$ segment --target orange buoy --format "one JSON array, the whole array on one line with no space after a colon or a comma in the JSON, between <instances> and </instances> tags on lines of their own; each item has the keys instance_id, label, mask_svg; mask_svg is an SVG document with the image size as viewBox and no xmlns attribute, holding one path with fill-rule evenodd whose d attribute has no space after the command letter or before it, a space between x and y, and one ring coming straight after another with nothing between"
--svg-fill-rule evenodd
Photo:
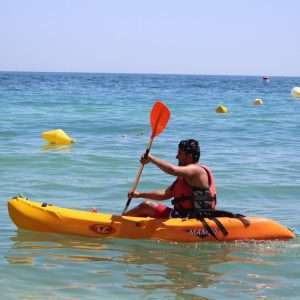
<instances>
[{"instance_id":1,"label":"orange buoy","mask_svg":"<svg viewBox=\"0 0 300 300\"><path fill-rule=\"evenodd\" d=\"M69 145L75 142L74 141L70 136L69 136L61 129L56 129L54 130L46 131L42 133L42 137L50 144L55 145Z\"/></svg>"},{"instance_id":2,"label":"orange buoy","mask_svg":"<svg viewBox=\"0 0 300 300\"><path fill-rule=\"evenodd\" d=\"M228 112L228 108L226 106L222 105L221 105L217 107L216 110L217 113L227 113Z\"/></svg>"}]
</instances>

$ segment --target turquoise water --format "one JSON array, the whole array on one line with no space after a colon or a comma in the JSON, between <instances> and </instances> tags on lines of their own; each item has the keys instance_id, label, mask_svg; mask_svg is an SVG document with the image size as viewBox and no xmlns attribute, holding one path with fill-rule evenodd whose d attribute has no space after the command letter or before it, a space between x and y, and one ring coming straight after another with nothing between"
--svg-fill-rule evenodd
<instances>
[{"instance_id":1,"label":"turquoise water","mask_svg":"<svg viewBox=\"0 0 300 300\"><path fill-rule=\"evenodd\" d=\"M201 141L202 161L214 170L219 196L219 208L250 215L270 217L299 232L300 158L300 101L290 96L291 87L300 85L300 78L273 77L269 83L262 82L261 77L98 74L36 73L2 73L0 75L0 103L1 107L0 132L1 199L0 216L1 233L0 238L0 287L3 299L218 299L298 299L300 292L300 246L299 239L287 242L181 244L161 242L108 239L92 239L18 231L8 217L6 203L9 198L21 193L35 200L53 203L62 206L83 209L97 208L106 212L121 213L139 165L138 159L145 149L150 134L149 113L156 99L162 99L169 107L172 114L167 128L153 143L153 154L176 163L177 144L180 139L195 138ZM42 132L61 127L77 141L73 146L65 148L48 148L40 137ZM146 165L139 188L141 190L161 188L171 183L173 178L160 172L156 167ZM215 108L222 103L229 108L229 114L215 114ZM253 106L254 98L263 98L263 106Z\"/></svg>"}]
</instances>

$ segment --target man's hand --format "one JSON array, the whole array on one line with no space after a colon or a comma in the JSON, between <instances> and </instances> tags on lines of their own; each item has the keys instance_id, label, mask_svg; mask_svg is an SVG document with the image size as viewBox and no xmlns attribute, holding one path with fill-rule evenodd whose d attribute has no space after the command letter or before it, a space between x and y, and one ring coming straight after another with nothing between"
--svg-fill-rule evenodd
<instances>
[{"instance_id":1,"label":"man's hand","mask_svg":"<svg viewBox=\"0 0 300 300\"><path fill-rule=\"evenodd\" d=\"M129 193L128 191L128 198L132 199L133 198L139 198L140 197L140 193L136 191L134 192L130 191Z\"/></svg>"},{"instance_id":2,"label":"man's hand","mask_svg":"<svg viewBox=\"0 0 300 300\"><path fill-rule=\"evenodd\" d=\"M141 164L146 165L144 164L148 164L152 159L152 155L151 154L147 154L147 152L143 154L140 160Z\"/></svg>"}]
</instances>

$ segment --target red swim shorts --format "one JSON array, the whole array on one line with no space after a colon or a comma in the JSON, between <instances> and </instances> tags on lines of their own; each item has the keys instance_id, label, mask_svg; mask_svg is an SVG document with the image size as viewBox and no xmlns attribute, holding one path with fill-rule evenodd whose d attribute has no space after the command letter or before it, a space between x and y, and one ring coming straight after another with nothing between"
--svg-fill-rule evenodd
<instances>
[{"instance_id":1,"label":"red swim shorts","mask_svg":"<svg viewBox=\"0 0 300 300\"><path fill-rule=\"evenodd\" d=\"M159 204L154 207L155 213L155 218L169 218L172 211L173 210L169 207L162 204Z\"/></svg>"}]
</instances>

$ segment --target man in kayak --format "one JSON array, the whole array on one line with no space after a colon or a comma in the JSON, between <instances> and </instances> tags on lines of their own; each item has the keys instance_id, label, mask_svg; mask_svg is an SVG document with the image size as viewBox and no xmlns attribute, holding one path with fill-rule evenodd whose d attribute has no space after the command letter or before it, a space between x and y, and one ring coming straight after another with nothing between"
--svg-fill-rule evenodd
<instances>
[{"instance_id":1,"label":"man in kayak","mask_svg":"<svg viewBox=\"0 0 300 300\"><path fill-rule=\"evenodd\" d=\"M152 163L166 173L177 177L175 181L166 189L149 192L130 192L128 196L134 198L143 198L147 199L142 203L126 213L127 216L133 216L161 218L178 217L191 217L199 215L203 210L214 209L216 205L216 192L213 175L208 167L199 163L200 153L200 147L198 141L191 139L180 141L178 148L178 152L176 157L178 160L178 166L172 164L166 161L160 159L150 154L146 158L145 155L140 159L142 164ZM173 208L164 205L157 202L173 198L172 202Z\"/></svg>"}]
</instances>

